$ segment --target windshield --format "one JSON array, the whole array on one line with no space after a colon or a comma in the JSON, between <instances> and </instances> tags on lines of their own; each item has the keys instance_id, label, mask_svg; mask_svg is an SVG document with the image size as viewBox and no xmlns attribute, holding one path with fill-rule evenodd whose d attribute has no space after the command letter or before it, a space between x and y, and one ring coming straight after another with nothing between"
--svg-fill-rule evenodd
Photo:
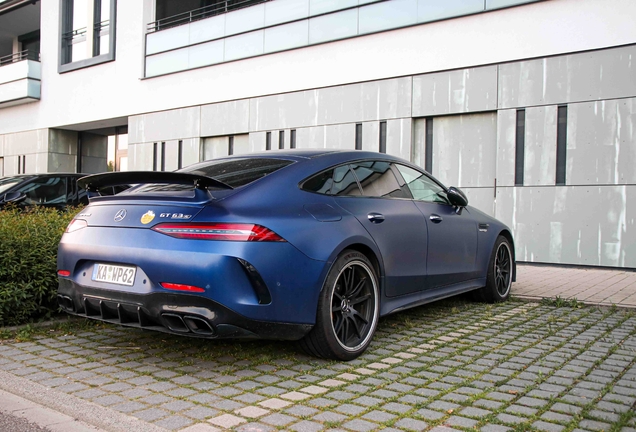
<instances>
[{"instance_id":1,"label":"windshield","mask_svg":"<svg viewBox=\"0 0 636 432\"><path fill-rule=\"evenodd\" d=\"M3 194L14 186L23 182L29 178L21 177L7 177L5 178L0 178L0 194Z\"/></svg>"}]
</instances>

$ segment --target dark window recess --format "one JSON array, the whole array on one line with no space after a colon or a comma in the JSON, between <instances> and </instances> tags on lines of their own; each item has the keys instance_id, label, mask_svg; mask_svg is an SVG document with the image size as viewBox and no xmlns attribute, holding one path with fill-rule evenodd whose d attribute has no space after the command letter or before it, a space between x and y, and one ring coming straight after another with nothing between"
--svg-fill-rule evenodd
<instances>
[{"instance_id":1,"label":"dark window recess","mask_svg":"<svg viewBox=\"0 0 636 432\"><path fill-rule=\"evenodd\" d=\"M558 106L557 144L556 167L556 185L566 185L567 142L567 106Z\"/></svg>"},{"instance_id":2,"label":"dark window recess","mask_svg":"<svg viewBox=\"0 0 636 432\"><path fill-rule=\"evenodd\" d=\"M425 143L425 170L430 173L432 173L433 167L433 118L426 118Z\"/></svg>"},{"instance_id":3,"label":"dark window recess","mask_svg":"<svg viewBox=\"0 0 636 432\"><path fill-rule=\"evenodd\" d=\"M22 156L18 155L17 164L17 172L18 174L22 174L21 169L21 157Z\"/></svg>"},{"instance_id":4,"label":"dark window recess","mask_svg":"<svg viewBox=\"0 0 636 432\"><path fill-rule=\"evenodd\" d=\"M165 142L161 142L161 171L165 171L165 156L166 144Z\"/></svg>"},{"instance_id":5,"label":"dark window recess","mask_svg":"<svg viewBox=\"0 0 636 432\"><path fill-rule=\"evenodd\" d=\"M524 183L524 160L525 138L525 110L517 110L516 121L516 136L515 140L516 144L515 159L515 186L522 186Z\"/></svg>"},{"instance_id":6,"label":"dark window recess","mask_svg":"<svg viewBox=\"0 0 636 432\"><path fill-rule=\"evenodd\" d=\"M332 168L331 170L325 171L305 181L302 186L301 189L312 192L323 194L329 194L333 183L333 175L334 171Z\"/></svg>"},{"instance_id":7,"label":"dark window recess","mask_svg":"<svg viewBox=\"0 0 636 432\"><path fill-rule=\"evenodd\" d=\"M385 121L381 121L379 129L380 129L379 134L379 152L382 153L386 153L387 126L387 122Z\"/></svg>"},{"instance_id":8,"label":"dark window recess","mask_svg":"<svg viewBox=\"0 0 636 432\"><path fill-rule=\"evenodd\" d=\"M372 197L403 198L411 198L401 188L397 180L389 162L381 161L370 161L366 162L361 162L351 165L362 188L363 195Z\"/></svg>"},{"instance_id":9,"label":"dark window recess","mask_svg":"<svg viewBox=\"0 0 636 432\"><path fill-rule=\"evenodd\" d=\"M293 128L290 132L290 147L291 149L295 149L296 147L296 130L294 129Z\"/></svg>"},{"instance_id":10,"label":"dark window recess","mask_svg":"<svg viewBox=\"0 0 636 432\"><path fill-rule=\"evenodd\" d=\"M178 169L180 169L182 168L183 158L183 142L184 141L180 140L178 142Z\"/></svg>"},{"instance_id":11,"label":"dark window recess","mask_svg":"<svg viewBox=\"0 0 636 432\"><path fill-rule=\"evenodd\" d=\"M279 149L284 149L284 131L279 131Z\"/></svg>"},{"instance_id":12,"label":"dark window recess","mask_svg":"<svg viewBox=\"0 0 636 432\"><path fill-rule=\"evenodd\" d=\"M157 143L153 143L153 171L157 171L158 153L158 145Z\"/></svg>"},{"instance_id":13,"label":"dark window recess","mask_svg":"<svg viewBox=\"0 0 636 432\"><path fill-rule=\"evenodd\" d=\"M228 139L228 155L233 155L234 151L234 137L232 136L231 135Z\"/></svg>"},{"instance_id":14,"label":"dark window recess","mask_svg":"<svg viewBox=\"0 0 636 432\"><path fill-rule=\"evenodd\" d=\"M271 132L266 132L266 150L271 150Z\"/></svg>"},{"instance_id":15,"label":"dark window recess","mask_svg":"<svg viewBox=\"0 0 636 432\"><path fill-rule=\"evenodd\" d=\"M362 125L363 124L359 123L355 125L355 149L358 150L362 150Z\"/></svg>"}]
</instances>

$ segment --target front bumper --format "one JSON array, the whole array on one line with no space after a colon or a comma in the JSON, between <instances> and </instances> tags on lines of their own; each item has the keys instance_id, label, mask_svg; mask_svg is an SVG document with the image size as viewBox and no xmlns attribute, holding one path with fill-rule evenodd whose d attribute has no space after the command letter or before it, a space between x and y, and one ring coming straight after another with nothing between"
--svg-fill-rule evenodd
<instances>
[{"instance_id":1,"label":"front bumper","mask_svg":"<svg viewBox=\"0 0 636 432\"><path fill-rule=\"evenodd\" d=\"M160 292L141 294L92 288L79 285L68 279L60 278L58 293L58 300L61 308L70 314L126 326L159 331L186 336L204 338L255 338L289 340L298 340L314 327L310 324L282 323L250 319L237 313L215 301L201 296Z\"/></svg>"}]
</instances>

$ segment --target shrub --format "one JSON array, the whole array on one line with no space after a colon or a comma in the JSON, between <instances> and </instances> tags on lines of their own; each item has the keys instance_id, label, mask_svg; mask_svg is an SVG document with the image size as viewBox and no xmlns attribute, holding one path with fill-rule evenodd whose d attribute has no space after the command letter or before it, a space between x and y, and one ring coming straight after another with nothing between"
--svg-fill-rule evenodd
<instances>
[{"instance_id":1,"label":"shrub","mask_svg":"<svg viewBox=\"0 0 636 432\"><path fill-rule=\"evenodd\" d=\"M57 286L56 261L58 244L66 227L75 214L75 208L64 211L35 206L23 210L15 208L6 208L0 211L0 326L20 324L50 315L57 310L56 294Z\"/></svg>"}]
</instances>

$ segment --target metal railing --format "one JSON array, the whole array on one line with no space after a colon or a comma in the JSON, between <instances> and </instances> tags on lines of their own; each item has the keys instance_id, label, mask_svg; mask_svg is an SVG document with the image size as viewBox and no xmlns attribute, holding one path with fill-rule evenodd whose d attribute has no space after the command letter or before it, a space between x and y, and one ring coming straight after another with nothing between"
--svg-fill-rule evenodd
<instances>
[{"instance_id":1,"label":"metal railing","mask_svg":"<svg viewBox=\"0 0 636 432\"><path fill-rule=\"evenodd\" d=\"M154 22L148 24L147 32L149 33L193 22L199 20L222 14L232 11L255 5L272 0L226 0L217 2L216 4L207 6L172 16L160 19Z\"/></svg>"},{"instance_id":2,"label":"metal railing","mask_svg":"<svg viewBox=\"0 0 636 432\"><path fill-rule=\"evenodd\" d=\"M28 49L16 53L0 57L0 66L3 66L17 62L25 60L29 60L40 61L40 53L35 51L29 50Z\"/></svg>"}]
</instances>

